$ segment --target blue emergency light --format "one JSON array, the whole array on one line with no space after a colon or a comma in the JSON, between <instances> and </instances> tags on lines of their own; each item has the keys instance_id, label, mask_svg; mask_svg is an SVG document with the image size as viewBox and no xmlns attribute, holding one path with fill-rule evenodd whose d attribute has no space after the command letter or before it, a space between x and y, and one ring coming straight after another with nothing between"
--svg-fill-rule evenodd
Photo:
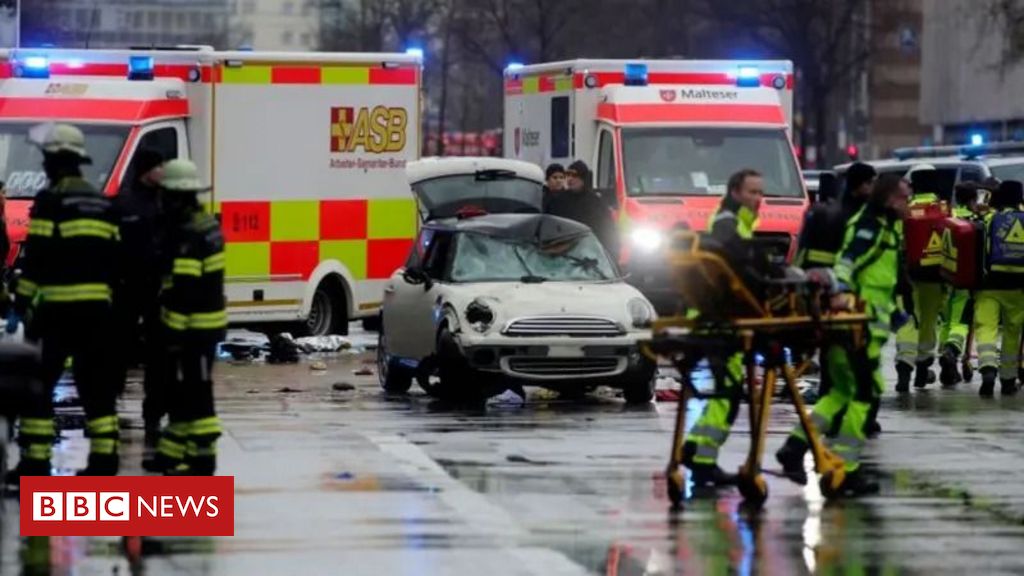
<instances>
[{"instance_id":1,"label":"blue emergency light","mask_svg":"<svg viewBox=\"0 0 1024 576\"><path fill-rule=\"evenodd\" d=\"M514 71L522 69L524 66L522 63L518 62L511 62L506 65L506 70L510 71Z\"/></svg>"},{"instance_id":2,"label":"blue emergency light","mask_svg":"<svg viewBox=\"0 0 1024 576\"><path fill-rule=\"evenodd\" d=\"M25 78L45 79L50 77L49 63L48 58L41 56L27 56L21 62L21 76Z\"/></svg>"},{"instance_id":3,"label":"blue emergency light","mask_svg":"<svg viewBox=\"0 0 1024 576\"><path fill-rule=\"evenodd\" d=\"M646 86L648 83L648 69L646 64L638 63L630 63L625 65L624 82L625 86Z\"/></svg>"},{"instance_id":4,"label":"blue emergency light","mask_svg":"<svg viewBox=\"0 0 1024 576\"><path fill-rule=\"evenodd\" d=\"M131 56L129 60L129 80L152 80L154 77L154 61L153 57L147 56Z\"/></svg>"},{"instance_id":5,"label":"blue emergency light","mask_svg":"<svg viewBox=\"0 0 1024 576\"><path fill-rule=\"evenodd\" d=\"M984 145L984 136L979 133L975 133L970 136L970 140L971 146L980 146Z\"/></svg>"},{"instance_id":6,"label":"blue emergency light","mask_svg":"<svg viewBox=\"0 0 1024 576\"><path fill-rule=\"evenodd\" d=\"M744 66L739 68L737 76L737 87L759 87L761 83L760 76L760 70L756 67L748 66Z\"/></svg>"},{"instance_id":7,"label":"blue emergency light","mask_svg":"<svg viewBox=\"0 0 1024 576\"><path fill-rule=\"evenodd\" d=\"M417 47L410 47L406 49L405 53L410 56L413 56L423 61L424 55L424 49Z\"/></svg>"}]
</instances>

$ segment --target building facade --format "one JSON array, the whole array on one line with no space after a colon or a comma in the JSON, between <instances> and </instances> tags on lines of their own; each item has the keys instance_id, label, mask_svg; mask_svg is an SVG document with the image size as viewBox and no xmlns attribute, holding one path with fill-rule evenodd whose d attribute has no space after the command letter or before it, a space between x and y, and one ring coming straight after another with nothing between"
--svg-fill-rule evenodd
<instances>
[{"instance_id":1,"label":"building facade","mask_svg":"<svg viewBox=\"0 0 1024 576\"><path fill-rule=\"evenodd\" d=\"M989 140L1024 140L1024 100L1018 96L1024 91L1024 54L1012 55L1010 49L1021 44L1020 31L1015 31L1012 37L1007 37L1007 29L985 9L992 3L979 0L924 0L923 73L920 121L930 126L936 143L957 144L968 142L971 134L981 133Z\"/></svg>"},{"instance_id":2,"label":"building facade","mask_svg":"<svg viewBox=\"0 0 1024 576\"><path fill-rule=\"evenodd\" d=\"M235 14L232 26L239 38L239 45L259 50L278 51L305 51L316 50L320 42L320 3L314 0L236 0Z\"/></svg>"}]
</instances>

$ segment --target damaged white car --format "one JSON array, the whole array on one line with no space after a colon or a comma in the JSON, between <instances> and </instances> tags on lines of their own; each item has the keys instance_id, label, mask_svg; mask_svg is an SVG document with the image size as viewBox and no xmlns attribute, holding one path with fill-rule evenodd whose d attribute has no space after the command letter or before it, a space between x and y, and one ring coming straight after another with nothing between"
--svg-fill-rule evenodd
<instances>
[{"instance_id":1,"label":"damaged white car","mask_svg":"<svg viewBox=\"0 0 1024 576\"><path fill-rule=\"evenodd\" d=\"M539 213L543 176L536 166L515 161L495 159L449 159L416 162L408 170L426 220L405 267L394 274L386 285L378 352L378 371L383 388L391 392L405 392L415 379L430 395L451 400L479 400L510 386L533 385L575 394L603 385L622 389L628 403L646 403L653 399L656 365L639 352L637 342L656 314L650 303L634 288L624 283L610 257L588 227L571 221Z\"/></svg>"}]
</instances>

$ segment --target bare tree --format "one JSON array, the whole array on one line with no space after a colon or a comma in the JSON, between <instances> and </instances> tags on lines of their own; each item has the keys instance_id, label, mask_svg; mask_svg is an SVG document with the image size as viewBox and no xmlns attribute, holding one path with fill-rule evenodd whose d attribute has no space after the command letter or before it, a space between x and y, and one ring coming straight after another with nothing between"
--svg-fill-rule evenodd
<instances>
[{"instance_id":1,"label":"bare tree","mask_svg":"<svg viewBox=\"0 0 1024 576\"><path fill-rule=\"evenodd\" d=\"M813 143L820 159L825 156L832 97L838 92L849 89L851 85L863 72L870 54L870 23L867 17L869 0L704 0L704 10L724 29L732 31L725 37L745 39L773 56L792 59L799 73L804 123L801 130L801 141L805 148L809 145L808 128L814 127Z\"/></svg>"}]
</instances>

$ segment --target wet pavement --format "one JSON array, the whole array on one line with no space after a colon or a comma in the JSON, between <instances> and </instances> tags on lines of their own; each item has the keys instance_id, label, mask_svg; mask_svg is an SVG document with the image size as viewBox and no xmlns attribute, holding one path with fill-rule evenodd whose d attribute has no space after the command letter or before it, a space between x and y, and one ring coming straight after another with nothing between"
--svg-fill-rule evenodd
<instances>
[{"instance_id":1,"label":"wet pavement","mask_svg":"<svg viewBox=\"0 0 1024 576\"><path fill-rule=\"evenodd\" d=\"M1024 490L1020 489L1024 454L1024 397L983 401L976 396L977 381L953 391L930 388L899 398L888 392L880 419L885 433L866 450L866 464L881 477L882 493L862 500L825 503L812 482L806 489L769 475L770 498L760 514L744 508L735 489L694 495L682 513L670 513L662 476L676 403L630 408L608 390L572 403L533 389L525 406L492 406L478 410L452 410L415 391L407 397L385 397L372 375L356 375L372 365L372 353L329 356L325 370L312 370L309 361L287 366L220 363L216 371L218 404L227 432L220 442L221 474L236 476L236 536L229 538L145 539L137 551L142 560L132 563L116 538L19 538L16 501L8 501L0 525L0 574L230 574L459 575L856 574L1024 574ZM62 474L84 465L86 444L74 430L58 446L57 467ZM742 462L749 437L745 405L721 461L733 469ZM791 409L779 405L770 422L769 459L796 420ZM125 430L125 474L140 474L141 429ZM122 405L124 416L138 426L141 390L132 382ZM78 418L72 394L62 406L62 421L73 427Z\"/></svg>"}]
</instances>

